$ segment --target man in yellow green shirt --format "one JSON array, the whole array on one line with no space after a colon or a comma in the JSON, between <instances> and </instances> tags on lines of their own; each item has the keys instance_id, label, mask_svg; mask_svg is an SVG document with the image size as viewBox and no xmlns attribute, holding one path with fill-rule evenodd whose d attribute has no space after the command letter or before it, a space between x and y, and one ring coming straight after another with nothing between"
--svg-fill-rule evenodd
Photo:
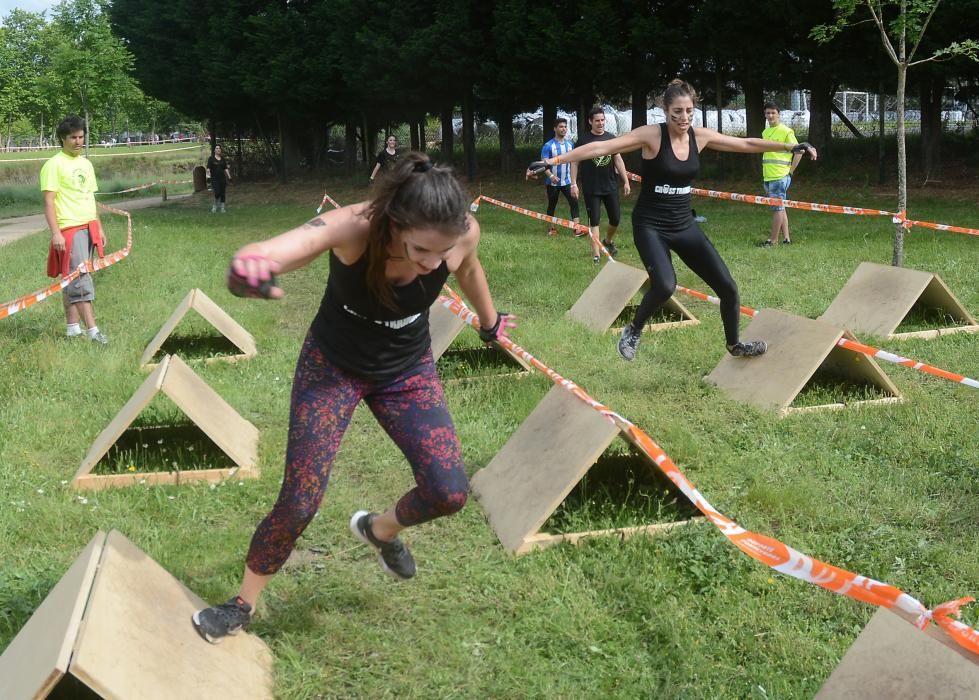
<instances>
[{"instance_id":1,"label":"man in yellow green shirt","mask_svg":"<svg viewBox=\"0 0 979 700\"><path fill-rule=\"evenodd\" d=\"M45 215L51 234L48 262L48 275L52 277L66 277L82 263L91 258L94 251L104 256L104 239L97 213L94 195L98 187L91 161L80 154L85 142L86 133L84 121L76 116L68 116L58 125L56 133L63 149L43 164L40 174L40 188L43 194ZM92 342L105 346L108 341L96 324L92 302L96 296L90 273L83 273L62 290L68 338L84 335L80 323L85 325L85 333Z\"/></svg>"},{"instance_id":2,"label":"man in yellow green shirt","mask_svg":"<svg viewBox=\"0 0 979 700\"><path fill-rule=\"evenodd\" d=\"M762 161L764 187L766 196L785 200L794 172L802 158L802 153L780 152L763 152ZM780 122L780 109L775 103L769 102L764 105L764 114L769 126L762 133L762 139L785 143L798 144L793 130ZM787 213L783 205L769 206L773 213L770 238L762 243L763 248L778 245L780 234L786 244L791 243Z\"/></svg>"}]
</instances>

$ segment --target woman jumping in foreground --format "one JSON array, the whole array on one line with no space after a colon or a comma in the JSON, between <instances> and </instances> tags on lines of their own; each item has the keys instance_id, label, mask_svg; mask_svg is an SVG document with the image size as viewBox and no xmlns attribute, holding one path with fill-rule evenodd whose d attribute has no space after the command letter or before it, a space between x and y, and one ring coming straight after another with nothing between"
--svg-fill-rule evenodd
<instances>
[{"instance_id":1,"label":"woman jumping in foreground","mask_svg":"<svg viewBox=\"0 0 979 700\"><path fill-rule=\"evenodd\" d=\"M361 399L409 460L417 485L381 515L359 509L348 523L354 537L377 550L383 571L403 580L415 576L415 560L397 535L402 529L460 511L467 499L468 485L458 440L435 369L427 314L451 271L481 319L492 321L479 331L485 343L505 335L513 317L496 311L477 252L481 230L468 211L468 200L451 170L434 166L424 155L411 153L380 177L371 201L331 211L270 240L248 244L235 254L228 277L229 289L240 296L281 298L274 274L297 270L329 250L330 272L324 296L301 350L293 383L285 473L278 501L252 537L240 591L226 603L194 613L193 625L212 644L247 625L261 592L286 560L320 505L338 446Z\"/></svg>"},{"instance_id":2,"label":"woman jumping in foreground","mask_svg":"<svg viewBox=\"0 0 979 700\"><path fill-rule=\"evenodd\" d=\"M642 149L642 190L632 214L633 234L637 250L650 277L650 286L639 305L632 323L626 325L618 342L618 352L628 362L635 358L642 331L647 321L674 292L677 281L670 254L673 250L686 265L712 288L719 298L728 352L735 357L755 357L767 351L767 344L764 340L741 341L738 333L740 301L737 286L723 260L693 218L690 202L691 183L700 170L699 152L705 149L739 153L762 153L768 151L806 152L814 161L818 154L809 143L789 144L758 139L727 136L707 128L693 126L696 92L686 81L674 80L667 87L662 97L667 123L640 127L620 137L579 147L561 156L531 163L527 176L534 176L546 167L559 163L579 161L613 153L625 153Z\"/></svg>"}]
</instances>

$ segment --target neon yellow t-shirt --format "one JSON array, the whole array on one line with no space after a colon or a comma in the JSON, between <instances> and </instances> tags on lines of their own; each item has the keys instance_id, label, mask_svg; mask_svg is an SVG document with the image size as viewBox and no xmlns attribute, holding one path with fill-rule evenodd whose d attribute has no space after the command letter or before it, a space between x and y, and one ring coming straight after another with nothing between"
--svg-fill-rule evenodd
<instances>
[{"instance_id":1,"label":"neon yellow t-shirt","mask_svg":"<svg viewBox=\"0 0 979 700\"><path fill-rule=\"evenodd\" d=\"M763 180L767 182L781 179L789 174L793 157L793 153L781 151L783 152L765 152L762 157L763 173ZM780 123L776 126L766 128L762 133L762 139L785 143L797 144L798 142L793 130L784 124Z\"/></svg>"},{"instance_id":2,"label":"neon yellow t-shirt","mask_svg":"<svg viewBox=\"0 0 979 700\"><path fill-rule=\"evenodd\" d=\"M82 156L70 156L62 151L45 162L40 173L40 190L55 192L55 209L58 226L62 229L88 223L96 218L96 207L94 195L98 188L93 166L89 160Z\"/></svg>"}]
</instances>

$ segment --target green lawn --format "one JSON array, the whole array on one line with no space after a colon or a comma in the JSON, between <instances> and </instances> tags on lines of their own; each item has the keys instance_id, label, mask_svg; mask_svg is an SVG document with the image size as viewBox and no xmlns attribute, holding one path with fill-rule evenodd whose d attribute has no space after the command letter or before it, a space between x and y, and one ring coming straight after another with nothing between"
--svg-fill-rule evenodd
<instances>
[{"instance_id":1,"label":"green lawn","mask_svg":"<svg viewBox=\"0 0 979 700\"><path fill-rule=\"evenodd\" d=\"M874 611L870 607L775 573L740 553L713 527L703 522L658 538L603 539L514 558L505 555L475 499L458 515L407 532L420 574L407 584L384 578L367 549L354 543L345 525L353 509L384 509L411 486L410 470L367 410L360 408L342 446L323 508L299 543L312 560L275 578L251 629L269 643L275 657L276 694L287 699L340 697L499 698L812 698ZM117 528L196 593L215 603L235 592L251 533L274 501L281 480L292 367L325 285L326 260L283 278L286 297L277 303L237 299L222 288L224 268L237 246L299 224L312 215L324 188L242 187L230 192L227 215L210 215L207 197L133 214L136 238L130 258L96 275L98 322L111 341L106 349L64 339L60 298L0 321L0 416L0 649L12 639L97 529ZM929 606L979 591L979 459L977 391L890 364L881 365L907 398L903 404L777 418L729 400L702 381L725 352L716 307L680 298L703 322L698 326L644 336L637 361L627 365L616 356L614 336L593 334L563 317L597 272L586 244L564 232L552 240L537 221L484 204L478 215L483 231L481 254L498 306L520 316L515 342L652 435L715 507L741 524L829 563L899 586ZM138 487L78 495L66 486L94 440L144 380L138 357L181 299L197 286L255 335L260 355L251 361L192 365L204 379L260 431L261 479L211 486ZM760 249L770 218L764 207L697 199L705 228L738 280L744 304L815 317L825 309L860 261L890 262L892 225L885 220L791 211L795 246ZM600 467L546 525L558 532L684 519L691 510L665 481L647 473L615 442ZM540 374L445 383L470 474L486 466L552 385ZM973 314L979 313L979 242L972 237L915 229L908 237L907 265L939 274ZM979 336L959 335L933 341L863 341L973 377L979 377ZM0 300L42 287L46 239L37 236L0 248ZM890 209L894 198L863 187L798 184L793 198ZM913 217L977 227L973 201L913 193ZM542 208L541 187L513 180L470 188L531 208ZM639 266L628 223L628 205L620 238L623 262ZM146 424L180 420L166 398L150 408ZM322 185L340 202L353 202L365 193L337 181ZM678 264L679 284L708 292L701 280ZM443 378L469 376L465 363L445 362ZM122 219L106 216L114 242L122 239ZM195 338L206 329L191 321L181 332ZM462 348L478 347L468 330L457 341ZM966 608L965 622L979 624L979 612Z\"/></svg>"}]
</instances>

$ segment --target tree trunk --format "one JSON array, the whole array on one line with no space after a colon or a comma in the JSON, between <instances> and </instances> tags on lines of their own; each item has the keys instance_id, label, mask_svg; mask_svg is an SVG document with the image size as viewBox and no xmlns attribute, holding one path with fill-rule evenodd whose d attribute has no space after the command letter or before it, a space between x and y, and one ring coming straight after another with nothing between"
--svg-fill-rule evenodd
<instances>
[{"instance_id":1,"label":"tree trunk","mask_svg":"<svg viewBox=\"0 0 979 700\"><path fill-rule=\"evenodd\" d=\"M717 68L715 72L715 87L717 119L717 129L718 133L723 133L723 107L724 103L723 96L723 84L719 62L715 61ZM725 176L725 160L719 152L714 154L717 165L716 179L723 180Z\"/></svg>"},{"instance_id":2,"label":"tree trunk","mask_svg":"<svg viewBox=\"0 0 979 700\"><path fill-rule=\"evenodd\" d=\"M85 125L85 155L87 159L89 152L89 146L91 138L89 128L89 112L86 106L84 113Z\"/></svg>"},{"instance_id":3,"label":"tree trunk","mask_svg":"<svg viewBox=\"0 0 979 700\"><path fill-rule=\"evenodd\" d=\"M344 154L344 167L346 174L352 176L356 174L357 164L356 122L352 119L348 118L345 123Z\"/></svg>"},{"instance_id":4,"label":"tree trunk","mask_svg":"<svg viewBox=\"0 0 979 700\"><path fill-rule=\"evenodd\" d=\"M761 83L753 79L743 81L746 109L746 136L759 138L766 125L766 121L764 117L764 94ZM762 174L762 166L760 157L750 159L751 172L760 181Z\"/></svg>"},{"instance_id":5,"label":"tree trunk","mask_svg":"<svg viewBox=\"0 0 979 700\"><path fill-rule=\"evenodd\" d=\"M414 121L409 121L409 129L410 147L412 151L419 151L419 140L417 128L417 123Z\"/></svg>"},{"instance_id":6,"label":"tree trunk","mask_svg":"<svg viewBox=\"0 0 979 700\"><path fill-rule=\"evenodd\" d=\"M922 81L920 88L921 116L921 135L922 159L925 175L924 179L925 183L940 176L941 163L942 129L942 123L941 114L944 83L941 79L928 78Z\"/></svg>"},{"instance_id":7,"label":"tree trunk","mask_svg":"<svg viewBox=\"0 0 979 700\"><path fill-rule=\"evenodd\" d=\"M810 114L809 131L807 140L819 149L828 147L832 137L832 107L834 88L829 78L821 75L814 76L810 85L811 98L810 103Z\"/></svg>"},{"instance_id":8,"label":"tree trunk","mask_svg":"<svg viewBox=\"0 0 979 700\"><path fill-rule=\"evenodd\" d=\"M631 98L632 118L631 127L633 130L648 123L647 116L647 94L642 86L634 83L631 93Z\"/></svg>"},{"instance_id":9,"label":"tree trunk","mask_svg":"<svg viewBox=\"0 0 979 700\"><path fill-rule=\"evenodd\" d=\"M907 199L907 172L904 111L905 107L905 97L907 66L903 61L898 66L898 74L896 116L898 170L898 211L906 217ZM895 226L895 235L892 262L892 266L903 267L904 247L904 230L903 222L898 222ZM902 58L904 53L902 44Z\"/></svg>"},{"instance_id":10,"label":"tree trunk","mask_svg":"<svg viewBox=\"0 0 979 700\"><path fill-rule=\"evenodd\" d=\"M366 115L363 115L358 126L360 130L360 143L362 159L362 162L366 164L371 162L371 154L369 154L368 150L366 134L367 130L367 123Z\"/></svg>"},{"instance_id":11,"label":"tree trunk","mask_svg":"<svg viewBox=\"0 0 979 700\"><path fill-rule=\"evenodd\" d=\"M542 137L541 146L553 137L553 125L557 118L557 103L552 100L546 100L543 105L542 128Z\"/></svg>"},{"instance_id":12,"label":"tree trunk","mask_svg":"<svg viewBox=\"0 0 979 700\"><path fill-rule=\"evenodd\" d=\"M367 149L369 154L376 155L380 150L377 139L378 129L377 125L368 121L367 140Z\"/></svg>"},{"instance_id":13,"label":"tree trunk","mask_svg":"<svg viewBox=\"0 0 979 700\"><path fill-rule=\"evenodd\" d=\"M419 152L425 153L427 148L426 129L426 115L422 115L417 124L419 141Z\"/></svg>"},{"instance_id":14,"label":"tree trunk","mask_svg":"<svg viewBox=\"0 0 979 700\"><path fill-rule=\"evenodd\" d=\"M500 161L501 172L506 173L511 171L515 160L515 152L514 133L512 115L509 109L505 109L498 117L498 128L500 151L501 156Z\"/></svg>"},{"instance_id":15,"label":"tree trunk","mask_svg":"<svg viewBox=\"0 0 979 700\"><path fill-rule=\"evenodd\" d=\"M879 89L878 100L878 184L883 185L886 181L886 144L885 137L886 95L884 91L884 82L881 78Z\"/></svg>"},{"instance_id":16,"label":"tree trunk","mask_svg":"<svg viewBox=\"0 0 979 700\"><path fill-rule=\"evenodd\" d=\"M217 141L216 136L216 124L215 120L212 116L208 121L209 133L210 149L213 154Z\"/></svg>"},{"instance_id":17,"label":"tree trunk","mask_svg":"<svg viewBox=\"0 0 979 700\"><path fill-rule=\"evenodd\" d=\"M466 92L463 103L463 127L462 131L465 167L466 176L471 181L475 180L476 169L474 119L474 112L472 88L470 85Z\"/></svg>"},{"instance_id":18,"label":"tree trunk","mask_svg":"<svg viewBox=\"0 0 979 700\"><path fill-rule=\"evenodd\" d=\"M451 165L453 162L454 138L453 121L453 106L447 106L442 109L440 114L441 126L441 141L440 158L441 162Z\"/></svg>"}]
</instances>

